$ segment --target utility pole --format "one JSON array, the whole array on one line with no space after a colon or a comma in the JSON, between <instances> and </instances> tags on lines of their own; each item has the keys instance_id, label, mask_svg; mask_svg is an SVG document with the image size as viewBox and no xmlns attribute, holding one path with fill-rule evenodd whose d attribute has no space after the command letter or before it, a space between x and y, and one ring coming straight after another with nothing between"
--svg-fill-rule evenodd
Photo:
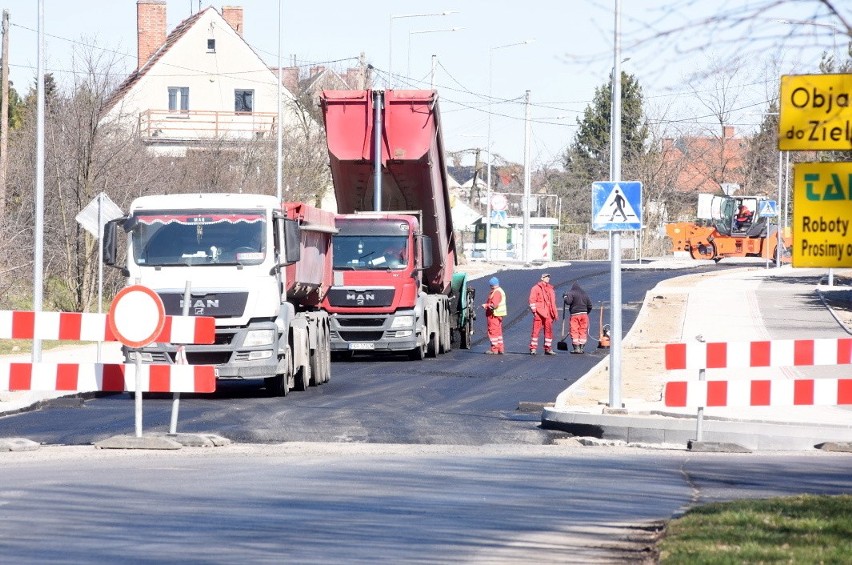
<instances>
[{"instance_id":1,"label":"utility pole","mask_svg":"<svg viewBox=\"0 0 852 565\"><path fill-rule=\"evenodd\" d=\"M8 35L9 29L9 10L3 10L2 19L2 59L0 69L0 95L2 99L0 103L0 223L5 217L5 204L8 158L7 158L9 119L9 83L8 79L9 41Z\"/></svg>"}]
</instances>

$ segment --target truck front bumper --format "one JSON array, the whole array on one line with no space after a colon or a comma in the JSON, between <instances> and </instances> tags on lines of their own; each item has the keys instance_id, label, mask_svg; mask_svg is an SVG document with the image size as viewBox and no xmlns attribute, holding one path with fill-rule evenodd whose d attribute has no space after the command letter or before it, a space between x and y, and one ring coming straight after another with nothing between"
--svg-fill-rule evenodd
<instances>
[{"instance_id":1,"label":"truck front bumper","mask_svg":"<svg viewBox=\"0 0 852 565\"><path fill-rule=\"evenodd\" d=\"M215 344L195 345L181 345L168 343L157 343L139 350L142 356L142 362L148 364L178 364L178 351L182 347L189 365L215 365L217 378L226 379L255 379L273 376L278 373L278 330L273 322L254 323L247 328L216 328ZM250 331L272 330L274 338L272 344L245 346ZM122 349L126 362L135 362L136 350Z\"/></svg>"},{"instance_id":2,"label":"truck front bumper","mask_svg":"<svg viewBox=\"0 0 852 565\"><path fill-rule=\"evenodd\" d=\"M398 317L410 317L414 320L413 312L401 312L393 315L369 315L335 314L330 317L330 325L331 333L330 337L332 351L372 351L383 352L410 351L419 345L421 339L418 333L417 324L413 323L407 327L394 327L394 319Z\"/></svg>"}]
</instances>

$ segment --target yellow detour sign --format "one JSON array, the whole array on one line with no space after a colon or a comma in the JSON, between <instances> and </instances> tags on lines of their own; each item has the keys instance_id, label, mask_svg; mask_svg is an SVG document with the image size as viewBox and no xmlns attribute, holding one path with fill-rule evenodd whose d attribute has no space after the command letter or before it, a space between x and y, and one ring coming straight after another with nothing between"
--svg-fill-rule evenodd
<instances>
[{"instance_id":1,"label":"yellow detour sign","mask_svg":"<svg viewBox=\"0 0 852 565\"><path fill-rule=\"evenodd\" d=\"M779 150L852 150L852 109L849 102L852 97L852 74L825 74L823 75L785 75L781 77L779 133Z\"/></svg>"},{"instance_id":2,"label":"yellow detour sign","mask_svg":"<svg viewBox=\"0 0 852 565\"><path fill-rule=\"evenodd\" d=\"M852 267L852 163L847 162L799 163L794 166L793 223L793 244L792 263L794 267Z\"/></svg>"}]
</instances>

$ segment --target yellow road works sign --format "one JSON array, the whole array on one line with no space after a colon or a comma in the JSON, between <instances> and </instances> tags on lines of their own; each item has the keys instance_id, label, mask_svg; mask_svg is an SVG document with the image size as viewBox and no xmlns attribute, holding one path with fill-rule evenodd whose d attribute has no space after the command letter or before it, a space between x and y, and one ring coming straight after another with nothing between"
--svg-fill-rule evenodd
<instances>
[{"instance_id":1,"label":"yellow road works sign","mask_svg":"<svg viewBox=\"0 0 852 565\"><path fill-rule=\"evenodd\" d=\"M782 150L848 150L852 149L852 91L852 74L826 74L822 75L785 75L781 77L781 91L778 148Z\"/></svg>"},{"instance_id":2,"label":"yellow road works sign","mask_svg":"<svg viewBox=\"0 0 852 565\"><path fill-rule=\"evenodd\" d=\"M852 267L852 163L844 162L828 163L802 163L794 165L793 226L793 245L792 262L794 267Z\"/></svg>"}]
</instances>

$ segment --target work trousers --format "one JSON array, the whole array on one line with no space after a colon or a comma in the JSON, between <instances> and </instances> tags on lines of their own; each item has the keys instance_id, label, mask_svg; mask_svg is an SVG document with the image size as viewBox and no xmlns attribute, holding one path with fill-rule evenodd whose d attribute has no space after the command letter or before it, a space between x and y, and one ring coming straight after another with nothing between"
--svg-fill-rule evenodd
<instances>
[{"instance_id":1,"label":"work trousers","mask_svg":"<svg viewBox=\"0 0 852 565\"><path fill-rule=\"evenodd\" d=\"M542 330L544 331L544 350L549 352L552 348L552 340L553 336L552 331L553 318L545 317L537 313L533 313L533 324L530 345L530 351L534 353L537 349L539 336Z\"/></svg>"},{"instance_id":2,"label":"work trousers","mask_svg":"<svg viewBox=\"0 0 852 565\"><path fill-rule=\"evenodd\" d=\"M585 312L580 314L572 314L570 317L570 333L573 345L584 345L587 341L589 322L589 316Z\"/></svg>"},{"instance_id":3,"label":"work trousers","mask_svg":"<svg viewBox=\"0 0 852 565\"><path fill-rule=\"evenodd\" d=\"M491 351L495 353L504 353L504 349L502 329L503 317L490 315L486 317L487 327L487 333L491 346Z\"/></svg>"}]
</instances>

